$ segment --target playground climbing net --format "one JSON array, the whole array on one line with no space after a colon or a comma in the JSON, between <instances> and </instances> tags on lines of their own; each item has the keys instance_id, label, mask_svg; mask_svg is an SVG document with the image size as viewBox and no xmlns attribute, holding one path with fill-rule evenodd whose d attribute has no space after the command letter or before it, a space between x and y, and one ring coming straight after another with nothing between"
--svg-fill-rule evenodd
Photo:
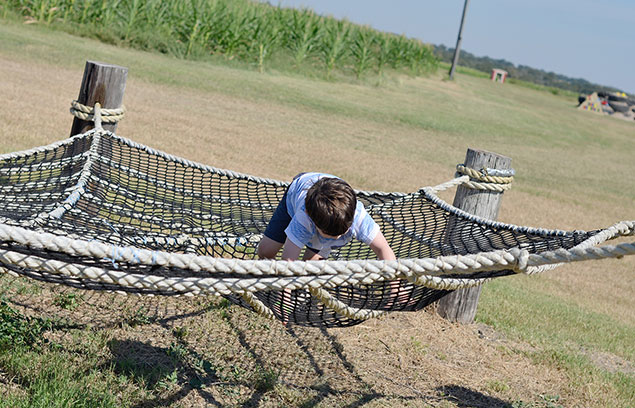
<instances>
[{"instance_id":1,"label":"playground climbing net","mask_svg":"<svg viewBox=\"0 0 635 408\"><path fill-rule=\"evenodd\" d=\"M332 253L328 260L305 262L255 259L255 247L289 183L246 175L199 164L152 149L102 129L97 108L96 129L47 146L0 156L0 264L2 272L84 289L158 295L221 295L246 307L290 323L319 326L347 326L392 310L419 310L453 290L478 285L490 279L520 272L536 273L565 262L635 254L635 244L597 246L608 239L633 234L635 222L624 221L606 229L590 231L564 231L529 228L485 220L456 209L437 197L439 191L459 185L495 192L509 188L512 176L458 166L457 178L440 186L423 188L410 194L357 191L357 196L378 223L399 260L377 261L368 247L355 241Z\"/></svg>"}]
</instances>

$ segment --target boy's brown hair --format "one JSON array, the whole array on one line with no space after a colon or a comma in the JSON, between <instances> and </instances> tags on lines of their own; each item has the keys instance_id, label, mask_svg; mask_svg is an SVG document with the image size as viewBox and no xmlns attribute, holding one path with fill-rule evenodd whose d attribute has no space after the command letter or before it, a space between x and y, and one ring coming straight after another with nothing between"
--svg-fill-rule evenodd
<instances>
[{"instance_id":1,"label":"boy's brown hair","mask_svg":"<svg viewBox=\"0 0 635 408\"><path fill-rule=\"evenodd\" d=\"M330 178L326 177L320 179L308 189L305 200L305 204L307 213L311 219L320 230L327 235L336 236L344 234L350 227L353 221L357 202L354 191L348 183L338 178Z\"/></svg>"}]
</instances>

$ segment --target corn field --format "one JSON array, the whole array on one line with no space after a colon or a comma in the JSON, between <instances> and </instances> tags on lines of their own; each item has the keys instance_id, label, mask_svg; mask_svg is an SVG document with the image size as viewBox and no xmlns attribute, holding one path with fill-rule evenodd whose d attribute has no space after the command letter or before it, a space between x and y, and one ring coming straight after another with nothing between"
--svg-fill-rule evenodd
<instances>
[{"instance_id":1,"label":"corn field","mask_svg":"<svg viewBox=\"0 0 635 408\"><path fill-rule=\"evenodd\" d=\"M310 65L320 67L329 78L336 71L353 74L358 78L372 73L381 75L387 67L405 70L416 75L435 69L438 62L430 46L418 40L379 31L342 20L317 15L313 11L277 7L249 0L4 0L0 5L0 14L5 16L9 13L21 15L29 22L49 25L116 44L173 55L180 58L196 59L211 55L218 55L251 63L263 72L275 55L291 69Z\"/></svg>"}]
</instances>

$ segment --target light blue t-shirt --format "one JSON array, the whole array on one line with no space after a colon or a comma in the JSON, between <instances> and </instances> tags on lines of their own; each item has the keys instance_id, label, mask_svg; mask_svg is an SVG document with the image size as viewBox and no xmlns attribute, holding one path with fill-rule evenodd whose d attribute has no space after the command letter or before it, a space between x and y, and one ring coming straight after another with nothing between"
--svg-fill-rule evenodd
<instances>
[{"instance_id":1,"label":"light blue t-shirt","mask_svg":"<svg viewBox=\"0 0 635 408\"><path fill-rule=\"evenodd\" d=\"M315 225L306 212L305 200L308 189L322 177L337 178L331 175L322 173L304 173L295 179L288 188L286 201L287 211L292 219L285 231L288 239L300 248L307 246L319 251L320 256L327 258L331 250L341 248L355 238L367 244L371 243L379 231L379 227L365 209L362 203L358 199L353 221L349 230L337 239L323 238L318 232Z\"/></svg>"}]
</instances>

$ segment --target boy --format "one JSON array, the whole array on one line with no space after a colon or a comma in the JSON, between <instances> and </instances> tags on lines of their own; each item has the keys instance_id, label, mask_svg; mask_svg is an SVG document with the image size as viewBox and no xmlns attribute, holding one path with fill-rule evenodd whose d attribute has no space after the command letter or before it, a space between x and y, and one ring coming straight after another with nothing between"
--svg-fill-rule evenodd
<instances>
[{"instance_id":1,"label":"boy","mask_svg":"<svg viewBox=\"0 0 635 408\"><path fill-rule=\"evenodd\" d=\"M378 226L365 209L362 203L357 200L353 190L345 181L329 174L317 173L301 173L294 178L274 213L265 231L257 251L260 258L273 259L281 248L283 248L282 260L297 260L303 247L307 247L303 260L317 260L327 258L331 250L342 247L355 238L369 245L380 260L394 260L395 256Z\"/></svg>"}]
</instances>

